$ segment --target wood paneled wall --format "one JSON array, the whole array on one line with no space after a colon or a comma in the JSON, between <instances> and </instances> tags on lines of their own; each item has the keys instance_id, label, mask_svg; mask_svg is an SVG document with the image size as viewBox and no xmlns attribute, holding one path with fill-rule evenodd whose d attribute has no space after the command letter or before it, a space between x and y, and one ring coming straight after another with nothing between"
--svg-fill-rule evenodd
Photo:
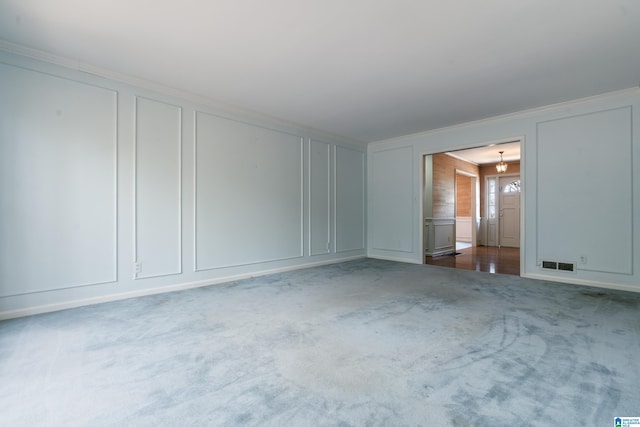
<instances>
[{"instance_id":1,"label":"wood paneled wall","mask_svg":"<svg viewBox=\"0 0 640 427\"><path fill-rule=\"evenodd\" d=\"M455 203L455 193L456 169L478 175L479 171L478 166L458 159L445 154L435 154L433 157L433 218L453 218L456 216Z\"/></svg>"},{"instance_id":2,"label":"wood paneled wall","mask_svg":"<svg viewBox=\"0 0 640 427\"><path fill-rule=\"evenodd\" d=\"M456 178L456 217L470 217L472 213L471 186L471 177L457 173Z\"/></svg>"}]
</instances>

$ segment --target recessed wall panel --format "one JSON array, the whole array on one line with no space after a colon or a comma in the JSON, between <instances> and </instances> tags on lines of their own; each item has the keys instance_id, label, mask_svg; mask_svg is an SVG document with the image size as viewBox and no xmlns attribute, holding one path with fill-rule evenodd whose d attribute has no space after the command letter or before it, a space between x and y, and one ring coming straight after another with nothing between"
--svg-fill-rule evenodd
<instances>
[{"instance_id":1,"label":"recessed wall panel","mask_svg":"<svg viewBox=\"0 0 640 427\"><path fill-rule=\"evenodd\" d=\"M116 281L116 258L117 94L113 91L14 67L0 64L0 218L0 296L12 295Z\"/></svg>"},{"instance_id":2,"label":"recessed wall panel","mask_svg":"<svg viewBox=\"0 0 640 427\"><path fill-rule=\"evenodd\" d=\"M370 218L372 222L372 243L374 248L394 251L411 252L413 248L413 151L411 147L400 148L372 153L371 184L373 188L371 192L372 196L372 210Z\"/></svg>"},{"instance_id":3,"label":"recessed wall panel","mask_svg":"<svg viewBox=\"0 0 640 427\"><path fill-rule=\"evenodd\" d=\"M364 249L364 226L365 222L364 211L364 152L336 145L335 156L336 169L335 176L335 193L336 252Z\"/></svg>"},{"instance_id":4,"label":"recessed wall panel","mask_svg":"<svg viewBox=\"0 0 640 427\"><path fill-rule=\"evenodd\" d=\"M633 262L632 232L633 228L632 153L631 107L625 107L551 121L537 124L537 205L538 259L566 261L578 261L583 256L586 262L578 264L578 269L611 273L631 274Z\"/></svg>"},{"instance_id":5,"label":"recessed wall panel","mask_svg":"<svg viewBox=\"0 0 640 427\"><path fill-rule=\"evenodd\" d=\"M302 256L302 139L297 136L199 112L196 117L196 269L201 270L278 260Z\"/></svg>"},{"instance_id":6,"label":"recessed wall panel","mask_svg":"<svg viewBox=\"0 0 640 427\"><path fill-rule=\"evenodd\" d=\"M309 150L309 224L310 235L309 244L309 248L310 255L317 255L330 253L330 144L311 140Z\"/></svg>"},{"instance_id":7,"label":"recessed wall panel","mask_svg":"<svg viewBox=\"0 0 640 427\"><path fill-rule=\"evenodd\" d=\"M137 278L181 273L181 107L143 98L136 98L136 104L136 229L136 260L139 264L140 271Z\"/></svg>"}]
</instances>

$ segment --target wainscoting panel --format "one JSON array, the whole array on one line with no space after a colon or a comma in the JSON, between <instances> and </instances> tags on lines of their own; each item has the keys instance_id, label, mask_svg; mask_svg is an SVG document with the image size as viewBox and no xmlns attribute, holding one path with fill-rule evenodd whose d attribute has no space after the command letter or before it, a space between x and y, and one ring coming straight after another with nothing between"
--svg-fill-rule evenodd
<instances>
[{"instance_id":1,"label":"wainscoting panel","mask_svg":"<svg viewBox=\"0 0 640 427\"><path fill-rule=\"evenodd\" d=\"M136 101L135 176L135 252L138 271L136 278L144 278L181 273L181 107L139 97Z\"/></svg>"},{"instance_id":2,"label":"wainscoting panel","mask_svg":"<svg viewBox=\"0 0 640 427\"><path fill-rule=\"evenodd\" d=\"M205 113L199 111L196 115L196 207L195 212L196 270L202 270L279 260L303 256L303 176L303 141L301 137Z\"/></svg>"},{"instance_id":3,"label":"wainscoting panel","mask_svg":"<svg viewBox=\"0 0 640 427\"><path fill-rule=\"evenodd\" d=\"M330 253L331 248L330 245L330 188L331 148L330 144L319 141L310 140L309 145L309 251L310 255L318 255Z\"/></svg>"},{"instance_id":4,"label":"wainscoting panel","mask_svg":"<svg viewBox=\"0 0 640 427\"><path fill-rule=\"evenodd\" d=\"M2 219L0 223L0 297L117 281L116 249L117 245L116 189L117 177L117 92L8 65L0 64L0 115L2 122L0 137L0 205Z\"/></svg>"},{"instance_id":5,"label":"wainscoting panel","mask_svg":"<svg viewBox=\"0 0 640 427\"><path fill-rule=\"evenodd\" d=\"M400 252L412 252L414 244L413 221L413 151L411 147L403 147L395 149L380 151L372 153L371 185L372 211L370 216L372 237L372 248L377 249Z\"/></svg>"},{"instance_id":6,"label":"wainscoting panel","mask_svg":"<svg viewBox=\"0 0 640 427\"><path fill-rule=\"evenodd\" d=\"M472 243L472 217L456 217L456 232L455 239L456 241Z\"/></svg>"},{"instance_id":7,"label":"wainscoting panel","mask_svg":"<svg viewBox=\"0 0 640 427\"><path fill-rule=\"evenodd\" d=\"M365 245L365 210L364 206L365 194L364 162L365 158L364 152L336 145L335 150L335 212L336 234L336 252L342 252L363 249Z\"/></svg>"},{"instance_id":8,"label":"wainscoting panel","mask_svg":"<svg viewBox=\"0 0 640 427\"><path fill-rule=\"evenodd\" d=\"M558 260L577 262L582 258L583 262L577 264L577 269L609 273L632 274L633 264L633 228L632 113L631 106L544 122L537 123L537 203L538 259Z\"/></svg>"},{"instance_id":9,"label":"wainscoting panel","mask_svg":"<svg viewBox=\"0 0 640 427\"><path fill-rule=\"evenodd\" d=\"M425 218L424 225L425 223L425 255L430 256L435 256L453 252L455 251L455 232L456 222L455 218Z\"/></svg>"}]
</instances>

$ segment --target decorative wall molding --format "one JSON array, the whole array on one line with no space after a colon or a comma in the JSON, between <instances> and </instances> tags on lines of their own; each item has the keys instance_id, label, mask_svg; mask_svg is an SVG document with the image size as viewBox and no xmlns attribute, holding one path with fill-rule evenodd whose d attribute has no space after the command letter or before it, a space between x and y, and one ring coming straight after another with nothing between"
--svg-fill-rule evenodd
<instances>
[{"instance_id":1,"label":"decorative wall molding","mask_svg":"<svg viewBox=\"0 0 640 427\"><path fill-rule=\"evenodd\" d=\"M196 111L195 146L194 172L195 176L194 232L195 252L195 271L201 271L265 263L304 257L304 138L299 135L202 111ZM272 158L277 144L283 144L280 149L295 141L297 153L287 153L291 157L296 156L298 171L297 195L299 199L297 219L300 223L296 253L285 253L284 247L274 248L273 243L285 244L275 237L265 240L260 238L259 233L269 235L275 231L274 227L255 228L261 220L276 219L273 212L267 217L259 216L260 206L254 202L264 195L255 189L265 184L270 176L266 174L267 170L280 172L282 164ZM211 228L212 199L200 199L200 173L219 174L230 160L236 168L227 170L231 176L207 176L205 183L212 186L209 190L217 193L208 196L218 198L214 203L219 203L227 209L233 208L237 211L233 219L227 216L226 221L239 221L241 217L246 216L244 232L248 234L237 236L246 239L249 234L255 239L247 243L242 250L227 248L223 251L215 241L224 241L228 244L238 244L239 239L216 235L214 240L209 233L209 243L199 229L200 220L198 214L201 209L209 209L208 228ZM232 196L229 185L233 185L231 179L236 179L245 191L253 190L231 204L228 199ZM215 139L207 147L209 157L203 155L204 146L199 139L200 132L204 132L204 126L215 127L215 131L207 137ZM253 158L239 155L236 151L238 144L245 144L246 153L262 149L263 154ZM258 245L271 245L264 253L274 253L273 257L259 257L250 251ZM200 264L199 245L207 245L208 262ZM199 164L207 158L219 163L201 168ZM282 193L282 202L287 202L293 196ZM256 171L265 169L265 175L251 177ZM282 179L277 187L279 191L284 192ZM218 225L217 233L229 232ZM234 141L231 145L226 142L231 136ZM240 168L246 172L238 175ZM250 206L247 198L253 198ZM255 213L249 218L247 212ZM275 206L286 206L277 202ZM204 118L210 122L205 125ZM270 201L276 196L272 193ZM285 149L280 155L287 154ZM208 204L201 208L204 201ZM226 256L229 260L220 260ZM221 160L226 155L227 161ZM212 150L217 152L214 157ZM283 253L275 254L279 250Z\"/></svg>"},{"instance_id":2,"label":"decorative wall molding","mask_svg":"<svg viewBox=\"0 0 640 427\"><path fill-rule=\"evenodd\" d=\"M524 118L537 115L556 112L572 107L590 104L623 96L634 95L640 94L640 87L635 87L611 92L548 105L526 110L506 114L445 127L398 137L378 141L370 142L369 147L374 148L379 145L385 145L391 143L407 143L411 144L413 140L439 133L454 131L484 125L488 125L508 120ZM515 138L507 138L497 141L493 141L490 143L500 143L511 142ZM450 150L456 150L464 147L451 147ZM477 146L477 144L471 146Z\"/></svg>"},{"instance_id":3,"label":"decorative wall molding","mask_svg":"<svg viewBox=\"0 0 640 427\"><path fill-rule=\"evenodd\" d=\"M473 226L471 217L456 217L456 229L455 239L456 241L472 243L472 226Z\"/></svg>"},{"instance_id":4,"label":"decorative wall molding","mask_svg":"<svg viewBox=\"0 0 640 427\"><path fill-rule=\"evenodd\" d=\"M425 217L424 220L429 222L437 223L438 224L453 223L455 222L457 218L455 217Z\"/></svg>"},{"instance_id":5,"label":"decorative wall molding","mask_svg":"<svg viewBox=\"0 0 640 427\"><path fill-rule=\"evenodd\" d=\"M366 232L366 167L365 163L366 159L364 151L355 149L350 147L335 145L334 148L334 220L335 226L334 235L335 249L336 253L344 252L348 252L356 250L361 250L365 248ZM361 232L362 236L360 241L357 246L349 247L342 247L340 240L341 234L338 233L341 218L339 212L340 207L338 197L339 190L348 184L352 184L351 180L347 180L338 187L340 157L338 154L341 150L348 151L352 153L356 153L359 157L358 162L361 168L361 172L358 177L361 181L361 187L360 189L362 201L361 208L361 215L358 220L361 225Z\"/></svg>"},{"instance_id":6,"label":"decorative wall molding","mask_svg":"<svg viewBox=\"0 0 640 427\"><path fill-rule=\"evenodd\" d=\"M43 305L21 309L13 310L0 311L0 321L27 316L97 304L171 292L221 284L246 279L297 270L345 262L365 258L364 254L359 256L345 257L337 259L318 261L296 265L272 269L267 269L241 274L231 275L209 279L181 283L160 287L150 288L91 298L86 298L52 304Z\"/></svg>"},{"instance_id":7,"label":"decorative wall molding","mask_svg":"<svg viewBox=\"0 0 640 427\"><path fill-rule=\"evenodd\" d=\"M32 153L39 152L38 156L11 160L16 164L29 164L31 169L23 171L30 175L28 182L36 187L23 188L22 209L34 213L20 218L19 222L41 215L50 215L49 219L40 218L28 226L17 224L24 230L36 230L38 224L50 223L52 232L28 237L21 235L21 242L39 250L23 252L17 262L9 264L18 271L14 273L9 269L0 272L0 282L7 281L0 288L0 298L17 296L114 283L118 282L118 240L119 160L118 91L90 83L75 80L2 61L0 67L4 69L3 81L6 85L15 77L13 89L28 92L24 99L32 99L20 107L27 114L32 114L38 122L32 125L27 141L35 144L31 148ZM107 223L111 223L108 238L92 240L84 234L75 236L72 242L54 235L70 225L63 220L56 226L54 218L63 218L59 211L51 212L40 211L40 202L26 201L35 194L49 194L53 196L55 188L56 203L47 205L59 210L67 204L76 207L76 214L89 206L95 206L84 199L96 194L85 187L94 179L108 186L99 202L105 204L108 199L108 209L101 210L110 219L102 218L100 225L104 231ZM72 159L93 143L101 144L102 157L93 157L94 162L100 159L101 176L91 175L97 168L83 170L87 162ZM85 181L66 179L56 180L49 176L43 178L36 175L47 172L47 167L54 169L74 169L75 173L84 173ZM91 213L82 218L76 215L74 227L95 233L99 228L97 224L83 223L83 219L93 219ZM90 254L89 248L97 251L101 244L104 251L98 261L78 259ZM53 158L48 158L42 147L53 148L57 142L61 145L56 148L56 165L52 167ZM44 136L37 137L33 132L49 132L46 137L59 139L43 144ZM75 104L76 98L93 101L83 109ZM50 109L56 119L51 119L39 109L46 107ZM45 260L46 268L35 267L33 256L38 261ZM69 255L64 247L65 241L75 251L75 255ZM12 176L17 180L11 186L27 184L18 176ZM13 142L20 144L24 135L15 134ZM40 90L41 101L33 101L35 90ZM65 198L67 190L75 192L76 198ZM41 168L32 162L36 158L42 159ZM10 99L10 95L2 89L4 99ZM86 133L90 122L93 126L90 133ZM29 268L18 265L24 262L29 263ZM97 109L99 118L92 115ZM55 259L64 255L69 259ZM11 221L3 215L2 221ZM92 262L96 268L87 268ZM71 122L80 116L75 125ZM69 170L65 170L66 176L70 177ZM30 105L35 111L27 111ZM44 129L48 122L51 128ZM71 163L63 162L69 158ZM78 244L84 238L84 244ZM45 92L48 97L42 97Z\"/></svg>"},{"instance_id":8,"label":"decorative wall molding","mask_svg":"<svg viewBox=\"0 0 640 427\"><path fill-rule=\"evenodd\" d=\"M308 213L308 225L309 255L312 256L326 254L331 252L331 172L332 165L331 158L331 144L323 141L315 140L310 138L308 144L308 198L309 204ZM325 237L326 243L326 248L322 251L314 251L314 245L313 226L314 220L313 213L314 193L313 189L314 185L313 176L314 178L313 148L314 144L317 144L326 146L325 158L326 160L326 169L323 174L326 179L326 224L327 232Z\"/></svg>"},{"instance_id":9,"label":"decorative wall molding","mask_svg":"<svg viewBox=\"0 0 640 427\"><path fill-rule=\"evenodd\" d=\"M92 273L88 275L69 277L61 272L51 288L31 290L21 278L8 280L16 283L15 294L0 296L0 317L13 312L9 317L27 315L142 295L160 293L246 277L349 260L364 257L364 244L360 249L346 250L341 254L329 253L310 258L305 249L308 191L306 184L307 174L306 140L319 138L335 148L329 150L331 154L357 152L361 159L347 164L362 164L361 192L364 202L349 203L349 189L343 189L342 206L348 215L353 211L362 212L363 228L366 217L364 206L366 198L366 144L346 138L273 118L218 104L210 100L148 82L97 70L74 61L66 61L51 55L7 48L8 44L0 40L0 67L14 67L21 77L31 72L81 86L102 89L113 95L79 103L86 111L99 113L82 121L90 130L93 123L104 123L107 116L107 125L100 125L101 135L108 135L108 143L100 143L101 148L79 158L97 161L101 169L93 174L106 178L97 183L86 183L99 199L102 214L92 216L106 225L93 245L98 249L104 249L97 258L89 251L85 251L91 259L87 262L81 257L74 257L73 271L84 269ZM287 191L274 191L279 201L286 192L286 201L292 201L290 194L296 194L295 201L288 205L286 243L275 243L279 248L292 249L284 255L295 254L291 257L280 257L281 251L268 249L256 251L261 260L249 263L237 263L204 271L197 269L197 195L199 185L197 171L197 137L198 113L210 115L295 137L295 141L280 150L262 164L280 164L280 153L284 153L287 159L283 167L289 171ZM134 224L135 216L146 216L140 211L135 211L135 180L142 164L136 165L136 127L135 100L147 99L182 109L180 151L181 158L177 160L180 168L180 246L166 257L175 260L174 253L180 252L179 270L174 274L140 276L138 282L132 277L131 268L141 241L132 241L139 233ZM72 212L82 212L72 204L58 212L62 218L73 217ZM335 159L330 157L330 190L335 192L333 163ZM330 219L330 232L335 246L335 216ZM330 200L330 214L335 214L333 193ZM43 273L39 261L30 270ZM266 203L266 207L278 211L278 205ZM193 266L193 270L189 267L183 272L184 261ZM29 269L20 266L18 276ZM2 261L14 262L12 257L3 257ZM48 284L43 280L36 280L34 284ZM91 205L86 201L96 198L87 197L83 206ZM113 128L115 133L111 146L111 132ZM267 270L275 266L284 266L275 270ZM363 229L362 240L366 242L366 235ZM152 271L164 273L159 267ZM263 192L267 198L272 194ZM73 122L69 126L77 129Z\"/></svg>"},{"instance_id":10,"label":"decorative wall molding","mask_svg":"<svg viewBox=\"0 0 640 427\"><path fill-rule=\"evenodd\" d=\"M560 259L576 261L584 256L589 262L576 265L579 270L608 274L633 275L634 263L633 251L634 237L632 232L634 219L633 105L614 107L542 121L536 123L536 227L538 235L536 241L536 259ZM567 238L550 244L549 234L552 227L560 227ZM571 207L567 207L561 216L555 216L554 208L567 197L571 197ZM601 162L608 165L616 165L606 174L593 174L593 166ZM571 195L559 198L554 191L559 181L571 191ZM574 164L569 170L558 167L569 158ZM617 218L604 228L602 218L609 218L613 216ZM586 211L593 213L588 218L581 214ZM606 149L601 148L604 140L607 144ZM581 147L578 152L572 147ZM559 146L559 141L567 143ZM589 129L595 125L597 129Z\"/></svg>"},{"instance_id":11,"label":"decorative wall molding","mask_svg":"<svg viewBox=\"0 0 640 427\"><path fill-rule=\"evenodd\" d=\"M423 236L414 234L412 224L414 216L412 209L414 201L413 197L414 183L414 159L412 147L402 146L371 152L369 171L369 208L372 213L368 217L369 247L374 250L395 253L413 253L416 246L416 239ZM397 221L392 224L381 225L389 215L402 215L404 221ZM388 190L393 187L395 191ZM381 168L381 163L386 165Z\"/></svg>"},{"instance_id":12,"label":"decorative wall molding","mask_svg":"<svg viewBox=\"0 0 640 427\"><path fill-rule=\"evenodd\" d=\"M308 132L309 136L313 136L323 139L336 140L364 147L368 144L362 141L314 128L282 118L272 116L253 110L232 105L173 87L121 73L101 67L96 66L6 41L0 39L0 50L9 53L59 66L91 75L173 97L218 110L226 112L235 116L241 116L264 123L276 123L284 127L304 129Z\"/></svg>"},{"instance_id":13,"label":"decorative wall molding","mask_svg":"<svg viewBox=\"0 0 640 427\"><path fill-rule=\"evenodd\" d=\"M177 229L178 233L177 258L176 262L177 270L165 272L167 273L144 274L145 269L143 264L142 273L139 274L134 271L134 279L144 279L182 274L182 135L183 131L182 114L182 107L177 105L138 95L134 97L134 108L133 112L134 116L133 163L133 177L134 183L133 188L134 204L133 202L134 216L133 226L134 232L134 249L133 253L134 257L133 263L141 262L139 250L138 210L139 194L138 190L139 178L139 155L138 151L139 145L139 100L161 104L170 107L175 108L178 114L177 121L178 128L177 153L178 180L177 209L178 220Z\"/></svg>"},{"instance_id":14,"label":"decorative wall molding","mask_svg":"<svg viewBox=\"0 0 640 427\"><path fill-rule=\"evenodd\" d=\"M424 219L425 251L425 256L436 256L450 253L455 251L455 236L456 218L429 218Z\"/></svg>"}]
</instances>

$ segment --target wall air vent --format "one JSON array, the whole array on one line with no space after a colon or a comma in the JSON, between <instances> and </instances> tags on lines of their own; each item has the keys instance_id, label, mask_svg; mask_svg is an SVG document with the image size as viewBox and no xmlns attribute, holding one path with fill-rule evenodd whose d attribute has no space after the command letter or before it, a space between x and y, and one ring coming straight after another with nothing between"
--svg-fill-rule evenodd
<instances>
[{"instance_id":1,"label":"wall air vent","mask_svg":"<svg viewBox=\"0 0 640 427\"><path fill-rule=\"evenodd\" d=\"M542 261L542 268L547 269L551 269L555 270L558 269L557 262L551 261Z\"/></svg>"},{"instance_id":2,"label":"wall air vent","mask_svg":"<svg viewBox=\"0 0 640 427\"><path fill-rule=\"evenodd\" d=\"M541 268L546 269L555 270L567 272L576 272L576 263L572 262L561 262L557 261L541 260Z\"/></svg>"},{"instance_id":3,"label":"wall air vent","mask_svg":"<svg viewBox=\"0 0 640 427\"><path fill-rule=\"evenodd\" d=\"M575 269L575 267L573 263L569 263L559 262L558 265L558 270L567 271L573 272Z\"/></svg>"}]
</instances>

